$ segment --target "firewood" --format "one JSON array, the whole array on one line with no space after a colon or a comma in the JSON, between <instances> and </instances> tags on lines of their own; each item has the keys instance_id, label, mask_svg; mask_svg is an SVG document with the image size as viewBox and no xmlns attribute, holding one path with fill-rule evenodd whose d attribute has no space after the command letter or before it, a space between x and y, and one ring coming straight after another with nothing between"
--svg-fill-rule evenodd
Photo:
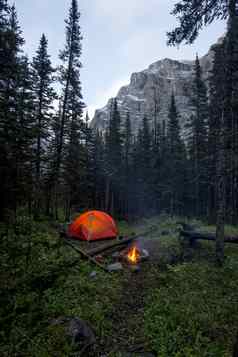
<instances>
[{"instance_id":1,"label":"firewood","mask_svg":"<svg viewBox=\"0 0 238 357\"><path fill-rule=\"evenodd\" d=\"M94 256L106 251L109 250L126 245L133 241L136 237L137 236L133 236L133 237L123 239L119 241L118 240L113 242L114 243L108 243L98 247L92 249L87 252L90 256Z\"/></svg>"},{"instance_id":2,"label":"firewood","mask_svg":"<svg viewBox=\"0 0 238 357\"><path fill-rule=\"evenodd\" d=\"M137 235L134 235L128 238L121 239L120 241L116 240L118 241L108 244L104 244L103 246L95 248L90 251L85 251L81 248L77 246L70 240L66 238L64 241L67 244L73 249L77 252L83 257L96 265L105 271L108 272L108 271L107 267L106 267L97 261L93 256L94 256L100 253L113 248L118 247L129 244L131 242L137 238L150 234L153 230L154 229L150 229L149 231L144 232Z\"/></svg>"},{"instance_id":3,"label":"firewood","mask_svg":"<svg viewBox=\"0 0 238 357\"><path fill-rule=\"evenodd\" d=\"M108 272L108 270L105 266L100 263L86 252L80 248L75 246L72 242L66 239L65 238L65 243L69 245L73 249L80 254L81 254L81 256L85 258L105 271Z\"/></svg>"},{"instance_id":4,"label":"firewood","mask_svg":"<svg viewBox=\"0 0 238 357\"><path fill-rule=\"evenodd\" d=\"M88 255L93 256L94 256L101 253L106 251L107 250L113 249L118 247L120 249L121 246L127 245L139 237L148 235L153 231L151 228L150 230L143 232L139 234L130 236L131 237L120 239L122 240L117 240L114 242L105 244L95 248L88 251L87 252Z\"/></svg>"}]
</instances>

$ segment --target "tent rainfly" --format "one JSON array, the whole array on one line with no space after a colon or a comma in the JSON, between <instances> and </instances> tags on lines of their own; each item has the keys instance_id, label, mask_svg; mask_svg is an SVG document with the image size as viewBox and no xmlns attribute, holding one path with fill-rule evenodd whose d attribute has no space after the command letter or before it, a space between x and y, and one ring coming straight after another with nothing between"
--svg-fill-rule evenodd
<instances>
[{"instance_id":1,"label":"tent rainfly","mask_svg":"<svg viewBox=\"0 0 238 357\"><path fill-rule=\"evenodd\" d=\"M106 213L101 211L93 210L94 211L89 211L79 216L69 225L67 235L70 237L77 239L89 241L93 241L105 239L115 239L118 234L118 230L115 222L111 216Z\"/></svg>"}]
</instances>

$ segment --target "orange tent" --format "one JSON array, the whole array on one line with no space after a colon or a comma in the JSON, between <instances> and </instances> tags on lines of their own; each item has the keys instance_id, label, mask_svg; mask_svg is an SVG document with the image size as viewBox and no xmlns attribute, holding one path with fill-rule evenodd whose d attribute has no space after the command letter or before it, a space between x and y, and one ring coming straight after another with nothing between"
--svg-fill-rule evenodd
<instances>
[{"instance_id":1,"label":"orange tent","mask_svg":"<svg viewBox=\"0 0 238 357\"><path fill-rule=\"evenodd\" d=\"M118 231L115 223L111 216L110 216L104 212L95 210L93 211L89 211L83 214L78 217L69 225L68 230L68 236L84 240L93 241L103 239L116 238Z\"/></svg>"}]
</instances>

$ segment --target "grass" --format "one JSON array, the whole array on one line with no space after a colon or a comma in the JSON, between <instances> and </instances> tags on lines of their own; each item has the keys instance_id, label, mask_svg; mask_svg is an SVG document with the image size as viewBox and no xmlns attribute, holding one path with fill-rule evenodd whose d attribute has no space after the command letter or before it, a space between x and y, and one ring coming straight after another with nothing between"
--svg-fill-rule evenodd
<instances>
[{"instance_id":1,"label":"grass","mask_svg":"<svg viewBox=\"0 0 238 357\"><path fill-rule=\"evenodd\" d=\"M1 306L0 310L1 328L0 334L1 338L0 349L0 356L22 356L26 357L61 356L70 356L73 350L60 328L51 326L50 321L58 316L77 316L90 322L101 344L112 328L110 321L107 317L110 313L111 309L120 289L120 276L105 273L84 261L80 260L79 255L61 242L56 232L46 222L38 224L31 222L31 236L27 237L22 226L20 231L21 245L15 238L14 234L8 237L8 247L17 248L17 254L11 263L7 258L7 254L2 255L6 257L0 273L1 283ZM27 264L25 257L25 251L29 248L27 243L30 238L31 251ZM94 269L97 273L96 277L90 278L90 274Z\"/></svg>"},{"instance_id":2,"label":"grass","mask_svg":"<svg viewBox=\"0 0 238 357\"><path fill-rule=\"evenodd\" d=\"M79 255L61 242L56 232L47 222L35 223L22 219L16 232L10 231L7 236L4 227L0 227L2 255L1 280L1 331L0 356L46 357L51 356L74 356L75 350L66 338L62 329L51 325L51 320L60 316L77 316L89 322L94 328L99 348L90 354L94 357L102 355L105 351L107 357L123 356L123 348L133 345L141 338L147 351L153 351L160 357L230 357L238 328L238 247L234 245L226 245L225 251L226 259L223 268L218 268L214 263L214 242L199 242L196 248L191 250L185 243L178 238L178 218L171 219L165 216L142 220L138 223L131 225L124 221L119 223L120 234L125 235L146 231L151 227L155 227L147 238L155 239L160 238L161 259L159 263L152 266L147 264L137 276L127 272L108 274L79 259ZM204 231L214 231L215 227L194 220L191 222ZM237 227L226 226L227 234L238 234ZM90 278L90 274L94 269L97 273L94 278ZM10 250L12 259L7 259ZM173 262L171 256L176 258Z\"/></svg>"},{"instance_id":3,"label":"grass","mask_svg":"<svg viewBox=\"0 0 238 357\"><path fill-rule=\"evenodd\" d=\"M189 261L172 266L168 266L166 270L158 272L158 287L151 292L145 304L144 315L145 333L150 342L151 348L161 357L199 357L203 356L216 357L231 357L233 346L238 329L238 247L233 245L226 245L225 249L226 261L221 269L214 264L214 250L215 246L213 242L198 243L196 248L189 257ZM201 222L194 222L203 231L214 231L215 227L207 226ZM237 227L226 226L227 234L238 234ZM171 236L167 244L179 244L177 238ZM167 225L171 228L171 222Z\"/></svg>"},{"instance_id":4,"label":"grass","mask_svg":"<svg viewBox=\"0 0 238 357\"><path fill-rule=\"evenodd\" d=\"M237 332L238 320L238 307L237 302L238 292L236 283L238 276L236 262L236 269L234 269L234 260L230 259L225 265L223 269L216 269L210 264L202 263L187 263L174 267L170 267L166 272L161 274L160 279L160 287L156 289L148 300L145 312L145 329L147 337L150 339L152 348L162 357L165 356L209 356L220 357L231 356L232 345Z\"/></svg>"}]
</instances>

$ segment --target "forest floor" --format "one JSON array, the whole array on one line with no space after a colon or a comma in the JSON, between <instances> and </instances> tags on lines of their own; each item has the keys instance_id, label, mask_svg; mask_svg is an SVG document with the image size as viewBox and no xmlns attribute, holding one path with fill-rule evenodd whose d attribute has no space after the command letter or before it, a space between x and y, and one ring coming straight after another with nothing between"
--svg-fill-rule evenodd
<instances>
[{"instance_id":1,"label":"forest floor","mask_svg":"<svg viewBox=\"0 0 238 357\"><path fill-rule=\"evenodd\" d=\"M30 251L29 253L29 239L22 230L22 246L18 248L18 258L14 257L14 273L9 268L10 260L2 261L5 269L1 270L1 335L0 356L49 357L73 356L112 357L156 356L163 357L231 357L238 329L238 245L226 245L226 258L224 266L220 268L215 265L213 242L198 243L196 248L192 249L179 239L177 220L162 216L143 220L138 224L129 225L125 222L119 222L120 233L142 232L153 227L150 235L145 240L157 243L152 248L151 259L141 265L140 271L136 273L127 269L110 274L106 273L87 262L79 259L79 255L61 241L56 230L48 223L32 224ZM95 332L97 342L95 347L80 355L80 349L70 344L62 329L52 326L51 320L62 316L71 316L78 317L89 322ZM201 222L192 221L198 228L205 231L213 231L214 227L205 225ZM238 228L226 226L227 233L238 234ZM91 272L96 270L96 276L90 277ZM24 253L26 248L29 255L19 253Z\"/></svg>"}]
</instances>

